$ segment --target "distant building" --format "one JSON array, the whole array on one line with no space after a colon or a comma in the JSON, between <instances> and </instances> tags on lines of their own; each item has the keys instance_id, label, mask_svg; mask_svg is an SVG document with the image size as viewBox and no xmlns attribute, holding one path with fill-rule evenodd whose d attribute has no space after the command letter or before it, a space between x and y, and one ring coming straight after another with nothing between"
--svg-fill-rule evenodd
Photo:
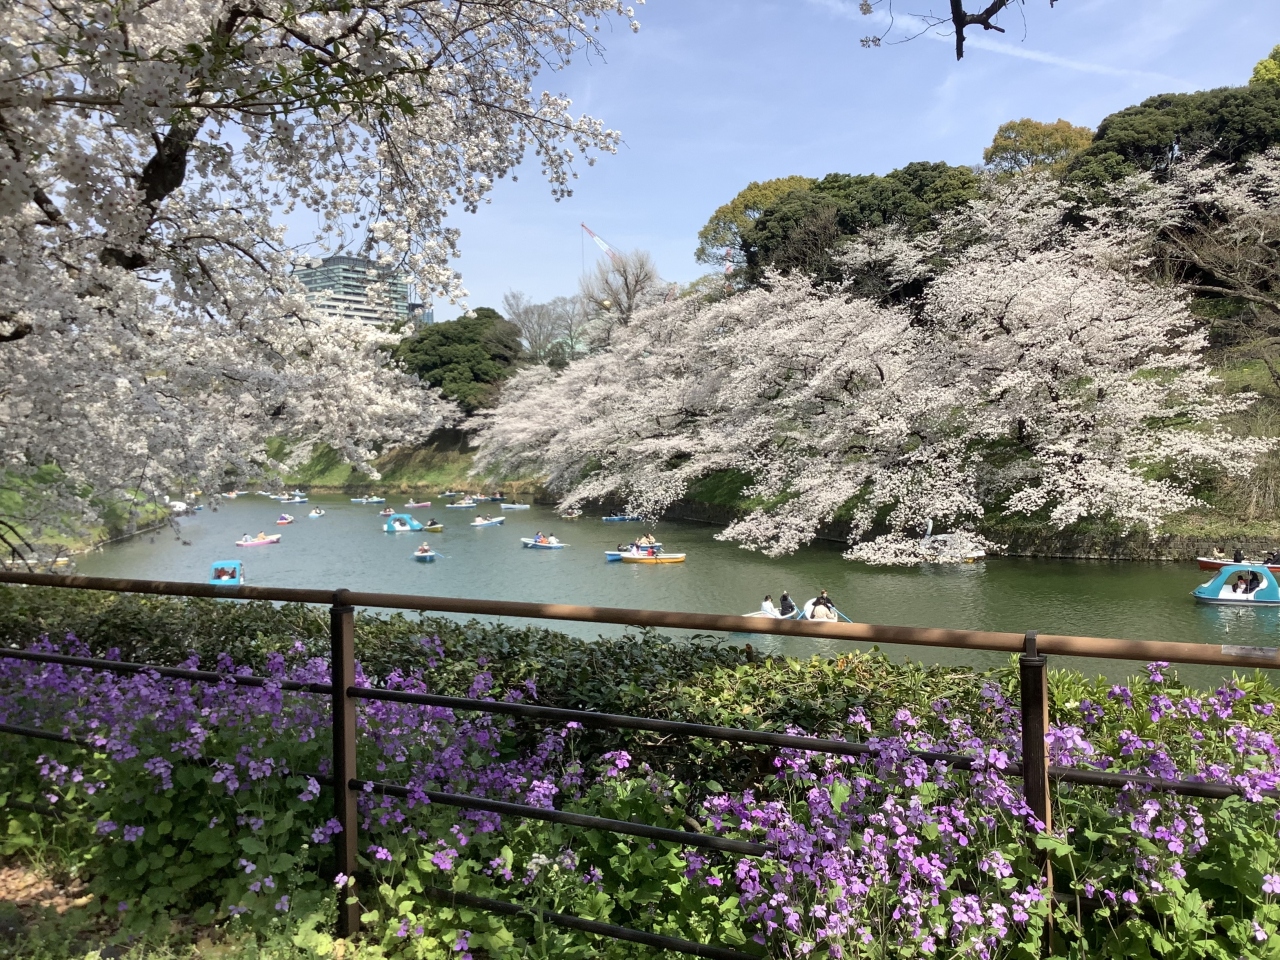
<instances>
[{"instance_id":1,"label":"distant building","mask_svg":"<svg viewBox=\"0 0 1280 960\"><path fill-rule=\"evenodd\" d=\"M336 254L296 268L294 275L309 292L309 300L318 311L329 316L360 320L371 323L383 323L407 320L410 315L409 286L401 274L389 272L367 258ZM378 281L384 284L381 295L375 300L369 288Z\"/></svg>"}]
</instances>

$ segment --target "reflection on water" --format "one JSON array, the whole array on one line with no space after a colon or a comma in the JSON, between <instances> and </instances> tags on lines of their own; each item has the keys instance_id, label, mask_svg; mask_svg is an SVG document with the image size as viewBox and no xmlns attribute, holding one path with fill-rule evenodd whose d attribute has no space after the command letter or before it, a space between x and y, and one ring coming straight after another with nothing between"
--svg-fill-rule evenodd
<instances>
[{"instance_id":1,"label":"reflection on water","mask_svg":"<svg viewBox=\"0 0 1280 960\"><path fill-rule=\"evenodd\" d=\"M774 560L715 540L716 526L664 521L657 530L668 552L688 552L687 563L655 566L606 563L602 552L646 529L639 524L606 524L591 516L565 522L546 508L507 513L501 527L471 529L472 511L443 509L443 502L410 511L422 522L433 516L446 524L439 534L384 534L378 506L353 504L343 497L315 497L309 506L292 506L298 521L284 528L273 525L281 507L265 498L250 495L181 521L185 547L168 531L105 548L79 561L78 572L94 575L205 581L211 562L232 558L243 559L247 584L358 590L739 614L757 609L763 595L789 591L799 604L825 588L852 619L873 623L1196 642L1274 645L1280 629L1280 609L1212 607L1194 603L1188 592L1210 576L1190 564L1002 559L955 567L875 568L842 560L837 545L818 544ZM798 655L831 655L853 648L847 643L761 636L752 641L760 650ZM886 651L932 662L988 666L1003 662L1004 655L888 646ZM1053 664L1118 677L1132 671L1132 664L1054 658ZM540 531L554 534L571 546L561 551L522 550L519 540ZM232 545L244 532L283 532L281 545L243 549ZM435 564L418 564L409 556L424 536L442 556ZM1224 675L1219 669L1181 668L1182 677L1209 684ZM616 633L619 628L564 623L560 628L582 636ZM306 511L317 504L328 512L322 519L307 519ZM498 513L497 505L483 504L479 512ZM388 504L398 509L405 498L391 497Z\"/></svg>"}]
</instances>

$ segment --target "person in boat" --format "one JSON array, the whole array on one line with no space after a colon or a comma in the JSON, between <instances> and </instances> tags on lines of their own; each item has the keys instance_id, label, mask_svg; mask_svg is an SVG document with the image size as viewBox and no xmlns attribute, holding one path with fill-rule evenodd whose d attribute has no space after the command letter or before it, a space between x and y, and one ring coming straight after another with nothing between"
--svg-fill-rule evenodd
<instances>
[{"instance_id":1,"label":"person in boat","mask_svg":"<svg viewBox=\"0 0 1280 960\"><path fill-rule=\"evenodd\" d=\"M1246 582L1243 575L1239 575L1231 586L1233 593L1240 593L1245 591L1246 587Z\"/></svg>"},{"instance_id":2,"label":"person in boat","mask_svg":"<svg viewBox=\"0 0 1280 960\"><path fill-rule=\"evenodd\" d=\"M783 591L779 599L779 614L784 617L792 615L795 611L796 607L793 601L790 597L788 591Z\"/></svg>"},{"instance_id":3,"label":"person in boat","mask_svg":"<svg viewBox=\"0 0 1280 960\"><path fill-rule=\"evenodd\" d=\"M241 538L241 542L248 542L252 540L252 537L246 531Z\"/></svg>"},{"instance_id":4,"label":"person in boat","mask_svg":"<svg viewBox=\"0 0 1280 960\"><path fill-rule=\"evenodd\" d=\"M1261 585L1261 578L1256 570L1251 572L1250 577L1245 587L1245 592L1251 594L1257 590Z\"/></svg>"},{"instance_id":5,"label":"person in boat","mask_svg":"<svg viewBox=\"0 0 1280 960\"><path fill-rule=\"evenodd\" d=\"M1221 560L1225 559L1226 554L1223 548L1219 546L1214 548L1212 552L1212 556L1214 559Z\"/></svg>"},{"instance_id":6,"label":"person in boat","mask_svg":"<svg viewBox=\"0 0 1280 960\"><path fill-rule=\"evenodd\" d=\"M1237 547L1234 552L1233 557L1233 563L1244 563L1244 554L1241 548Z\"/></svg>"},{"instance_id":7,"label":"person in boat","mask_svg":"<svg viewBox=\"0 0 1280 960\"><path fill-rule=\"evenodd\" d=\"M766 595L761 604L760 612L771 617L775 617L779 616L779 611L774 605L771 595Z\"/></svg>"},{"instance_id":8,"label":"person in boat","mask_svg":"<svg viewBox=\"0 0 1280 960\"><path fill-rule=\"evenodd\" d=\"M258 540L263 540L267 539L267 535L266 535L265 531L260 531L258 535L253 539Z\"/></svg>"},{"instance_id":9,"label":"person in boat","mask_svg":"<svg viewBox=\"0 0 1280 960\"><path fill-rule=\"evenodd\" d=\"M417 548L416 553L419 555L425 555L430 553L431 549L429 543L424 540L421 545Z\"/></svg>"},{"instance_id":10,"label":"person in boat","mask_svg":"<svg viewBox=\"0 0 1280 960\"><path fill-rule=\"evenodd\" d=\"M825 588L816 599L815 597L814 607L822 606L829 610L834 612L834 605Z\"/></svg>"},{"instance_id":11,"label":"person in boat","mask_svg":"<svg viewBox=\"0 0 1280 960\"><path fill-rule=\"evenodd\" d=\"M547 543L553 545L560 543L554 535L549 534L547 538Z\"/></svg>"}]
</instances>

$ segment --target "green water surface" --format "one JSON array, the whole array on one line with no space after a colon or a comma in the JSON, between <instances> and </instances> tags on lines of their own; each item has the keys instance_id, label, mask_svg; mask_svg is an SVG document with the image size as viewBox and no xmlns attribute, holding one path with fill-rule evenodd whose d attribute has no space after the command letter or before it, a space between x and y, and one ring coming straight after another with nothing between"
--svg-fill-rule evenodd
<instances>
[{"instance_id":1,"label":"green water surface","mask_svg":"<svg viewBox=\"0 0 1280 960\"><path fill-rule=\"evenodd\" d=\"M443 509L444 500L409 512L423 522L433 516L446 524L439 534L386 534L376 506L353 504L345 497L317 496L309 504L284 505L253 495L224 501L180 522L180 538L167 530L108 546L79 560L78 572L90 575L205 581L211 562L233 558L244 561L248 584L268 586L355 590L737 614L757 609L763 596L788 590L800 603L827 588L841 610L857 621L873 623L1210 643L1275 646L1280 632L1280 609L1207 607L1194 602L1189 591L1210 576L1191 564L993 558L974 565L879 569L843 560L836 545L817 544L776 560L716 540L717 526L663 521L655 530L668 552L687 552L687 563L655 566L606 563L603 551L648 529L640 524L606 524L596 515L565 522L546 507L507 512L501 527L471 529L468 524L477 511ZM830 655L854 648L853 644L792 638L737 635L734 642L751 641L760 650L797 655ZM933 662L987 666L1004 662L1001 654L886 646L887 652ZM1134 672L1134 664L1054 658L1054 664L1119 677ZM555 534L570 546L560 551L523 550L519 540L540 530ZM245 549L232 546L240 534L283 533L280 545ZM1183 667L1182 677L1210 684L1230 672L1217 668ZM415 562L410 553L425 536L443 557L432 565ZM548 625L583 636L615 633L620 629L573 623ZM277 528L274 522L283 509L298 517L294 524ZM478 512L499 515L498 504L481 504ZM328 511L324 518L305 517L314 505ZM392 496L387 504L399 510L406 498Z\"/></svg>"}]
</instances>

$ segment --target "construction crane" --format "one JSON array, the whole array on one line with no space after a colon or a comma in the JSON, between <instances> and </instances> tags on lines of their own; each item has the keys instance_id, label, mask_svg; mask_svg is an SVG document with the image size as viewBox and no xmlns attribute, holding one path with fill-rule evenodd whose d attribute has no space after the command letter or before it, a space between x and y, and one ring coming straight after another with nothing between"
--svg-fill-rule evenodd
<instances>
[{"instance_id":1,"label":"construction crane","mask_svg":"<svg viewBox=\"0 0 1280 960\"><path fill-rule=\"evenodd\" d=\"M583 222L579 226L610 259L616 267L622 267L624 261L621 256ZM675 282L669 282L657 277L657 284L667 286L667 291L663 302L669 301L677 295L679 290L679 284Z\"/></svg>"}]
</instances>

